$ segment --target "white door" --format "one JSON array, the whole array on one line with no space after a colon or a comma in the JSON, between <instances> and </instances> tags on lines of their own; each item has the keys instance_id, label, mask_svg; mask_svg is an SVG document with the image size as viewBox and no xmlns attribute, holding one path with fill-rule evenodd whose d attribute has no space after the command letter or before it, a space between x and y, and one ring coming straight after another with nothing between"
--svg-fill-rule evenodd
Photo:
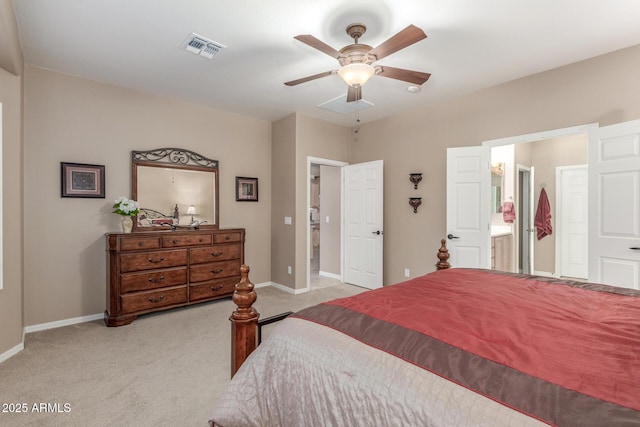
<instances>
[{"instance_id":1,"label":"white door","mask_svg":"<svg viewBox=\"0 0 640 427\"><path fill-rule=\"evenodd\" d=\"M599 128L597 137L590 139L588 160L589 180L589 281L640 289L640 120Z\"/></svg>"},{"instance_id":2,"label":"white door","mask_svg":"<svg viewBox=\"0 0 640 427\"><path fill-rule=\"evenodd\" d=\"M453 267L490 268L490 163L490 150L487 146L473 147L448 148L447 155L447 245L450 255L449 261Z\"/></svg>"},{"instance_id":3,"label":"white door","mask_svg":"<svg viewBox=\"0 0 640 427\"><path fill-rule=\"evenodd\" d=\"M586 165L576 166L558 167L557 174L558 201L557 220L559 237L557 241L557 256L559 256L560 275L566 277L588 279L588 223L587 219L588 203L588 174Z\"/></svg>"},{"instance_id":4,"label":"white door","mask_svg":"<svg viewBox=\"0 0 640 427\"><path fill-rule=\"evenodd\" d=\"M344 167L345 203L345 239L344 282L372 289L382 287L383 281L383 160L350 165Z\"/></svg>"}]
</instances>

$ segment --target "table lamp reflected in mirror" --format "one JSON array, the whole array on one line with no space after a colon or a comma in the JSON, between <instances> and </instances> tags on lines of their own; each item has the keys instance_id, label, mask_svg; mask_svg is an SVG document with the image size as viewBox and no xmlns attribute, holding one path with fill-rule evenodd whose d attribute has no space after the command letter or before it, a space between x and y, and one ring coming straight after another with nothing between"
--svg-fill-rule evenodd
<instances>
[{"instance_id":1,"label":"table lamp reflected in mirror","mask_svg":"<svg viewBox=\"0 0 640 427\"><path fill-rule=\"evenodd\" d=\"M186 213L187 215L191 215L191 220L190 224L192 224L195 222L194 219L194 215L197 215L196 209L194 205L192 204L188 206Z\"/></svg>"}]
</instances>

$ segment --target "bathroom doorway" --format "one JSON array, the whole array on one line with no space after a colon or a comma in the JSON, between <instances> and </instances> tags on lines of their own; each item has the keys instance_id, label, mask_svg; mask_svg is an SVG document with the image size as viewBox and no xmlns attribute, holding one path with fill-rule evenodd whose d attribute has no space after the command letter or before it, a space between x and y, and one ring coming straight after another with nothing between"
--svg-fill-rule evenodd
<instances>
[{"instance_id":1,"label":"bathroom doorway","mask_svg":"<svg viewBox=\"0 0 640 427\"><path fill-rule=\"evenodd\" d=\"M342 256L341 243L342 224L341 226L342 200L341 190L342 186L342 175L341 166L329 164L323 164L318 158L317 162L310 163L309 186L309 286L311 290L333 286L342 282L341 267L341 260Z\"/></svg>"}]
</instances>

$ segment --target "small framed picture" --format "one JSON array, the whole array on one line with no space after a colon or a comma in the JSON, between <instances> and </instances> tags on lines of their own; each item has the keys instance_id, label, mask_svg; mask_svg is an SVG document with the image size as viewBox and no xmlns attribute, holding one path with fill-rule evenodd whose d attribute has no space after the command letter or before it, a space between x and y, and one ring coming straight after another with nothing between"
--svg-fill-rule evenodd
<instances>
[{"instance_id":1,"label":"small framed picture","mask_svg":"<svg viewBox=\"0 0 640 427\"><path fill-rule=\"evenodd\" d=\"M258 202L258 178L236 177L236 201L251 201Z\"/></svg>"},{"instance_id":2,"label":"small framed picture","mask_svg":"<svg viewBox=\"0 0 640 427\"><path fill-rule=\"evenodd\" d=\"M105 198L105 165L97 165L61 162L61 197L94 198Z\"/></svg>"}]
</instances>

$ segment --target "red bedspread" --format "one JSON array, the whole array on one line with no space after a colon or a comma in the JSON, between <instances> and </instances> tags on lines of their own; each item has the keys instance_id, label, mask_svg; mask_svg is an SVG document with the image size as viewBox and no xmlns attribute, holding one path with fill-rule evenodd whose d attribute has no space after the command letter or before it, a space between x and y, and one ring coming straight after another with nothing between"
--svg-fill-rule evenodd
<instances>
[{"instance_id":1,"label":"red bedspread","mask_svg":"<svg viewBox=\"0 0 640 427\"><path fill-rule=\"evenodd\" d=\"M541 420L557 425L640 425L640 292L634 290L481 270L453 269L434 273L392 286L319 305L299 312L296 316L329 326Z\"/></svg>"}]
</instances>

